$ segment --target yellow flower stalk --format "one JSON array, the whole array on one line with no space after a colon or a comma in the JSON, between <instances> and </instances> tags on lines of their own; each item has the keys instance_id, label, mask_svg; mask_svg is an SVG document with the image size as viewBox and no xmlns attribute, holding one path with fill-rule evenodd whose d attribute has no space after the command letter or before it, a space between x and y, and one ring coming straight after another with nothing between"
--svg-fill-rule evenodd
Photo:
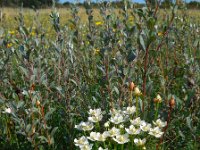
<instances>
[{"instance_id":1,"label":"yellow flower stalk","mask_svg":"<svg viewBox=\"0 0 200 150\"><path fill-rule=\"evenodd\" d=\"M15 33L15 31L13 29L12 31L8 31L9 34L14 35Z\"/></svg>"},{"instance_id":2,"label":"yellow flower stalk","mask_svg":"<svg viewBox=\"0 0 200 150\"><path fill-rule=\"evenodd\" d=\"M163 36L164 35L163 32L158 32L157 35L159 36Z\"/></svg>"},{"instance_id":3,"label":"yellow flower stalk","mask_svg":"<svg viewBox=\"0 0 200 150\"><path fill-rule=\"evenodd\" d=\"M134 20L134 16L130 16L129 19L129 21L133 21Z\"/></svg>"},{"instance_id":4,"label":"yellow flower stalk","mask_svg":"<svg viewBox=\"0 0 200 150\"><path fill-rule=\"evenodd\" d=\"M30 34L31 36L35 36L36 33L35 32L31 32Z\"/></svg>"},{"instance_id":5,"label":"yellow flower stalk","mask_svg":"<svg viewBox=\"0 0 200 150\"><path fill-rule=\"evenodd\" d=\"M12 43L7 43L6 47L9 48L13 47L12 46Z\"/></svg>"},{"instance_id":6,"label":"yellow flower stalk","mask_svg":"<svg viewBox=\"0 0 200 150\"><path fill-rule=\"evenodd\" d=\"M134 17L132 16L128 18L128 22L132 25L134 24Z\"/></svg>"},{"instance_id":7,"label":"yellow flower stalk","mask_svg":"<svg viewBox=\"0 0 200 150\"><path fill-rule=\"evenodd\" d=\"M94 54L97 55L101 52L100 51L99 49L94 49Z\"/></svg>"},{"instance_id":8,"label":"yellow flower stalk","mask_svg":"<svg viewBox=\"0 0 200 150\"><path fill-rule=\"evenodd\" d=\"M75 29L75 26L72 24L69 25L69 26L71 30Z\"/></svg>"},{"instance_id":9,"label":"yellow flower stalk","mask_svg":"<svg viewBox=\"0 0 200 150\"><path fill-rule=\"evenodd\" d=\"M98 27L99 26L103 24L103 22L99 21L95 23Z\"/></svg>"}]
</instances>

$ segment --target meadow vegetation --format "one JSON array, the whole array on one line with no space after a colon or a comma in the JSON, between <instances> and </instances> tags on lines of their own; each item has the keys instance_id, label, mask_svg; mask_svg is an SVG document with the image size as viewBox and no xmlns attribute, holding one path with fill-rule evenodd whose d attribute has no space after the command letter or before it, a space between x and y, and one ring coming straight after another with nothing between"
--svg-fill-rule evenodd
<instances>
[{"instance_id":1,"label":"meadow vegetation","mask_svg":"<svg viewBox=\"0 0 200 150\"><path fill-rule=\"evenodd\" d=\"M184 7L179 8L175 5L166 10L149 5L142 8L134 8L132 4L125 0L122 9L112 7L109 2L100 3L98 8L89 3L85 3L85 7L78 7L72 4L70 8L56 9L53 5L52 9L33 10L24 8L3 8L0 23L0 149L18 149L23 150L32 149L36 150L51 149L69 149L100 150L104 149L137 150L145 149L149 150L174 149L196 150L200 148L200 58L200 10L188 10Z\"/></svg>"}]
</instances>

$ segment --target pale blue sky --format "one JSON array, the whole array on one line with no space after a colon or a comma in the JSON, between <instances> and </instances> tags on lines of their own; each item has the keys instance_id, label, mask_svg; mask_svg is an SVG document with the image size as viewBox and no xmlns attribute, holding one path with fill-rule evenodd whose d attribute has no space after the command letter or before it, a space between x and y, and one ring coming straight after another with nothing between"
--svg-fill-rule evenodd
<instances>
[{"instance_id":1,"label":"pale blue sky","mask_svg":"<svg viewBox=\"0 0 200 150\"><path fill-rule=\"evenodd\" d=\"M60 0L60 2L68 2L66 1L70 2L74 2L76 0ZM145 0L133 0L134 2L143 3L144 3ZM200 2L200 0L183 0L187 2L194 1ZM85 0L80 0L78 1L83 2ZM96 0L94 0L94 1L95 1Z\"/></svg>"}]
</instances>

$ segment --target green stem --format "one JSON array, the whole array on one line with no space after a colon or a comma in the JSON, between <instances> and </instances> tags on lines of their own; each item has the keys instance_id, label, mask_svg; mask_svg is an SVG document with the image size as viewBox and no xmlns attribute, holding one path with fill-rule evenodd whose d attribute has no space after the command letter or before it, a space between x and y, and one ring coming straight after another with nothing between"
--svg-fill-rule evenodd
<instances>
[{"instance_id":1,"label":"green stem","mask_svg":"<svg viewBox=\"0 0 200 150\"><path fill-rule=\"evenodd\" d=\"M133 136L131 136L131 147L132 149L134 145L133 141L134 142Z\"/></svg>"},{"instance_id":2,"label":"green stem","mask_svg":"<svg viewBox=\"0 0 200 150\"><path fill-rule=\"evenodd\" d=\"M105 150L107 147L105 141L103 143Z\"/></svg>"},{"instance_id":3,"label":"green stem","mask_svg":"<svg viewBox=\"0 0 200 150\"><path fill-rule=\"evenodd\" d=\"M117 150L117 144L115 142L114 149L115 150Z\"/></svg>"},{"instance_id":4,"label":"green stem","mask_svg":"<svg viewBox=\"0 0 200 150\"><path fill-rule=\"evenodd\" d=\"M96 141L95 144L95 148L98 149L98 145Z\"/></svg>"},{"instance_id":5,"label":"green stem","mask_svg":"<svg viewBox=\"0 0 200 150\"><path fill-rule=\"evenodd\" d=\"M121 150L124 150L124 144L121 145Z\"/></svg>"},{"instance_id":6,"label":"green stem","mask_svg":"<svg viewBox=\"0 0 200 150\"><path fill-rule=\"evenodd\" d=\"M83 132L84 136L86 136L86 131Z\"/></svg>"},{"instance_id":7,"label":"green stem","mask_svg":"<svg viewBox=\"0 0 200 150\"><path fill-rule=\"evenodd\" d=\"M132 148L131 143L130 141L128 144L129 149L130 148Z\"/></svg>"},{"instance_id":8,"label":"green stem","mask_svg":"<svg viewBox=\"0 0 200 150\"><path fill-rule=\"evenodd\" d=\"M139 107L138 96L136 96L136 117L138 117L138 111Z\"/></svg>"},{"instance_id":9,"label":"green stem","mask_svg":"<svg viewBox=\"0 0 200 150\"><path fill-rule=\"evenodd\" d=\"M130 98L129 105L132 106L132 89L130 92Z\"/></svg>"},{"instance_id":10,"label":"green stem","mask_svg":"<svg viewBox=\"0 0 200 150\"><path fill-rule=\"evenodd\" d=\"M159 102L157 102L156 106L155 119L154 117L155 121L158 117L159 104Z\"/></svg>"},{"instance_id":11,"label":"green stem","mask_svg":"<svg viewBox=\"0 0 200 150\"><path fill-rule=\"evenodd\" d=\"M100 125L98 121L96 124L97 131L100 131Z\"/></svg>"},{"instance_id":12,"label":"green stem","mask_svg":"<svg viewBox=\"0 0 200 150\"><path fill-rule=\"evenodd\" d=\"M112 147L110 140L109 142L109 148L111 148L111 145Z\"/></svg>"}]
</instances>

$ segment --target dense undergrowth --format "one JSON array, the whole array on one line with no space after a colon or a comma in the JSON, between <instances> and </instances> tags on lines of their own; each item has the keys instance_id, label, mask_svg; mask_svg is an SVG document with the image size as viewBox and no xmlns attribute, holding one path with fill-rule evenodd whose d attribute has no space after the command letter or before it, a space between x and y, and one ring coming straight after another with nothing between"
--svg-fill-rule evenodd
<instances>
[{"instance_id":1,"label":"dense undergrowth","mask_svg":"<svg viewBox=\"0 0 200 150\"><path fill-rule=\"evenodd\" d=\"M181 14L177 15L177 6L173 7L164 13L160 13L159 7L148 6L141 9L134 8L125 0L124 7L116 14L114 8L109 6L109 2L100 3L99 10L102 18L95 18L92 7L89 3L85 3L85 10L89 20L83 24L78 14L79 9L75 4L71 6L71 18L66 25L60 25L59 12L53 7L49 18L54 28L54 35L50 37L46 31L46 27L41 26L36 12L32 26L25 26L23 13L19 13L15 29L0 28L0 144L0 149L70 149L76 149L76 140L84 134L86 138L90 133L80 131L80 122L87 120L89 109L101 108L105 117L101 118L102 113L97 113L100 118L96 129L101 132L105 122L112 116L114 109L123 110L128 107L135 107L129 117L134 120L139 116L148 123L154 122L159 118L166 123L163 129L160 129L161 135L156 138L150 138L146 133L142 134L142 138L148 137L146 144L146 149L200 149L200 135L200 85L200 31L199 20L187 15L187 10L183 9ZM94 143L88 139L94 145L92 149L97 149L98 144L102 147L112 149L140 149L145 147L133 147L127 143L122 147L118 142L116 137L112 144L104 145L98 142L98 137ZM119 113L115 119L122 118L121 122L118 124L110 118L110 123L117 128L119 127L125 134L128 125Z\"/></svg>"}]
</instances>

